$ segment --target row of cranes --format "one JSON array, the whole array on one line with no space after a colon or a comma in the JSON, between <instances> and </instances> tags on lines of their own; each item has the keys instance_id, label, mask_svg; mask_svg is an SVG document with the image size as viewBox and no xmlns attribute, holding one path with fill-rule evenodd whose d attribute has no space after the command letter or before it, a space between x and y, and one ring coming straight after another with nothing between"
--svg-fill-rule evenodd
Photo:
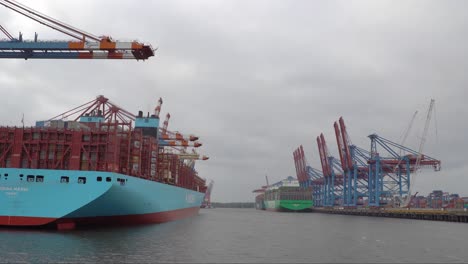
<instances>
[{"instance_id":1,"label":"row of cranes","mask_svg":"<svg viewBox=\"0 0 468 264\"><path fill-rule=\"evenodd\" d=\"M193 169L195 164L195 160L207 160L210 158L207 156L198 154L195 149L203 145L197 141L199 137L192 134L188 135L184 135L179 132L174 132L167 130L168 126L170 117L170 113L167 113L165 120L162 127L159 132L159 142L160 146L170 147L177 151L178 159L185 160L187 165ZM187 151L187 147L192 147L191 153ZM161 104L162 102L161 98L160 100Z\"/></svg>"},{"instance_id":2,"label":"row of cranes","mask_svg":"<svg viewBox=\"0 0 468 264\"><path fill-rule=\"evenodd\" d=\"M0 58L27 59L122 59L145 60L153 56L155 50L151 45L135 41L126 42L113 40L110 36L97 36L84 31L41 13L18 2L13 0L0 0L0 5L31 19L39 23L68 36L75 40L40 41L36 32L33 40L24 40L21 31L17 39L8 32L6 28L0 25L0 38L3 34L7 39L0 39Z\"/></svg>"},{"instance_id":3,"label":"row of cranes","mask_svg":"<svg viewBox=\"0 0 468 264\"><path fill-rule=\"evenodd\" d=\"M91 118L102 118L102 124L112 124L116 130L131 130L132 124L136 122L137 117L143 117L143 112L139 111L138 116L135 115L112 102L106 96L100 95L95 99L74 108L51 118L44 122L52 122L58 119L62 120L71 119L76 122L83 116ZM198 141L199 137L191 134L187 136L175 131L168 130L168 127L170 114L168 113L162 127L159 127L157 132L158 138L158 144L160 152L178 156L178 159L184 161L184 163L194 170L195 160L208 160L209 156L201 155L194 149L203 145ZM155 118L159 119L160 113L163 101L160 97L157 104L152 114ZM192 151L188 153L187 148L192 147ZM150 116L148 111L148 117Z\"/></svg>"},{"instance_id":4,"label":"row of cranes","mask_svg":"<svg viewBox=\"0 0 468 264\"><path fill-rule=\"evenodd\" d=\"M313 198L316 206L325 207L341 206L348 207L353 207L365 205L378 207L383 206L407 207L412 197L412 182L420 169L424 167L431 167L436 171L441 170L441 161L426 155L422 154L423 149L434 103L434 99L431 101L419 150L416 151L375 134L369 135L370 141L370 151L352 144L347 132L343 117L333 124L338 150L339 160L330 154L323 133L316 137L322 171L315 169L308 165L302 145L297 148L293 154L297 177L301 185L305 187L313 186ZM402 141L405 141L414 120L414 115Z\"/></svg>"},{"instance_id":5,"label":"row of cranes","mask_svg":"<svg viewBox=\"0 0 468 264\"><path fill-rule=\"evenodd\" d=\"M171 116L170 113L167 113L162 127L159 128L158 135L158 143L160 147L160 153L168 155L176 155L180 161L184 163L186 166L192 170L195 170L195 162L198 160L208 160L209 156L201 155L194 149L202 146L202 143L198 142L199 137L193 134L185 135L177 131L172 131L168 130L169 121ZM163 101L161 97L155 109L155 114L158 119ZM192 148L191 153L186 150L190 147ZM170 162L165 165L170 166Z\"/></svg>"},{"instance_id":6,"label":"row of cranes","mask_svg":"<svg viewBox=\"0 0 468 264\"><path fill-rule=\"evenodd\" d=\"M169 121L171 116L170 113L167 113L163 125L159 130L159 146L164 147L169 147L173 150L175 150L180 160L186 161L189 166L193 168L196 160L207 160L210 158L207 156L198 154L195 149L202 146L202 143L198 142L199 137L193 134L185 135L177 131L172 131L168 130ZM155 114L159 119L159 114L162 104L162 98L158 99L158 104L155 109ZM187 148L192 146L192 151L188 153Z\"/></svg>"}]
</instances>

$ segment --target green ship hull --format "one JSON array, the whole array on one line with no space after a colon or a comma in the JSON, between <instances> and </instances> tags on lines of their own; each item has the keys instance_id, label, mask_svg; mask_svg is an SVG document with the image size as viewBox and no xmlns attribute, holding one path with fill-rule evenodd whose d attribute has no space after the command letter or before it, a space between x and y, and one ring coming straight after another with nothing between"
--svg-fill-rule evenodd
<instances>
[{"instance_id":1,"label":"green ship hull","mask_svg":"<svg viewBox=\"0 0 468 264\"><path fill-rule=\"evenodd\" d=\"M268 201L264 201L265 209L269 211L310 211L313 206L313 201L311 200L272 200Z\"/></svg>"},{"instance_id":2,"label":"green ship hull","mask_svg":"<svg viewBox=\"0 0 468 264\"><path fill-rule=\"evenodd\" d=\"M312 187L299 186L299 182L290 176L286 179L272 185L264 187L260 190L255 190L262 193L256 196L256 208L258 209L272 211L287 211L300 212L311 211L314 204L312 197Z\"/></svg>"}]
</instances>

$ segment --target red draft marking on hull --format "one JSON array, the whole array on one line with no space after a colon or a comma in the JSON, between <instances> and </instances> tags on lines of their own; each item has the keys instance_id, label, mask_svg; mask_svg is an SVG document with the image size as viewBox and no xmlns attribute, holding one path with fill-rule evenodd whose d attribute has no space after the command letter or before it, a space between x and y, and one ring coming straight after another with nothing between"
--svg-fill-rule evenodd
<instances>
[{"instance_id":1,"label":"red draft marking on hull","mask_svg":"<svg viewBox=\"0 0 468 264\"><path fill-rule=\"evenodd\" d=\"M49 224L55 221L58 229L62 230L73 229L77 226L84 225L101 225L105 226L114 225L132 225L156 223L161 223L185 218L196 215L199 211L200 207L194 207L181 209L163 212L135 215L111 216L86 217L84 218L64 218L58 219L54 218L32 217L0 216L0 226L39 226Z\"/></svg>"},{"instance_id":2,"label":"red draft marking on hull","mask_svg":"<svg viewBox=\"0 0 468 264\"><path fill-rule=\"evenodd\" d=\"M191 208L187 208L170 211L154 213L146 214L134 215L112 216L84 217L86 218L66 218L58 219L56 223L65 223L74 222L77 226L84 225L106 225L104 226L113 225L135 225L142 224L161 223L180 219L192 216L197 214L200 208L198 207L193 207Z\"/></svg>"},{"instance_id":3,"label":"red draft marking on hull","mask_svg":"<svg viewBox=\"0 0 468 264\"><path fill-rule=\"evenodd\" d=\"M56 218L36 217L31 217L11 216L0 216L0 226L38 226L47 224L52 222L56 220Z\"/></svg>"}]
</instances>

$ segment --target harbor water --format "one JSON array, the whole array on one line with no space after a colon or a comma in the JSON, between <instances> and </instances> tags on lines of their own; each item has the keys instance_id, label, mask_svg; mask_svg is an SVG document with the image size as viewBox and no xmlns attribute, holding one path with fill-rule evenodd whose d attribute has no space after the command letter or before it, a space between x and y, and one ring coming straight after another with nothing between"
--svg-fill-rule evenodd
<instances>
[{"instance_id":1,"label":"harbor water","mask_svg":"<svg viewBox=\"0 0 468 264\"><path fill-rule=\"evenodd\" d=\"M8 229L0 229L0 263L55 263L59 262L74 263L155 263L159 262L206 263L312 263L316 262L337 263L415 262L422 263L453 263L468 262L468 252L466 248L468 229L466 224L459 223L360 216L335 215L314 213L282 213L243 209L214 208L216 209L201 209L199 215L191 218L157 225L150 225L119 228L97 228L67 231Z\"/></svg>"}]
</instances>

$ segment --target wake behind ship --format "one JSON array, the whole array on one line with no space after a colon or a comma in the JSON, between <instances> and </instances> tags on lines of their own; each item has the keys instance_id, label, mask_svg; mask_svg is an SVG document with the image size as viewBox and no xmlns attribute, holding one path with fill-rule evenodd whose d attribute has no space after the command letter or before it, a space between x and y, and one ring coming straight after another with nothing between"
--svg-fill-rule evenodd
<instances>
[{"instance_id":1,"label":"wake behind ship","mask_svg":"<svg viewBox=\"0 0 468 264\"><path fill-rule=\"evenodd\" d=\"M207 160L207 156L200 156L194 149L191 153L186 151L186 147L200 147L196 136L187 136L166 130L170 115L168 114L162 128L159 127L159 115L162 103L161 98L152 115L143 116L141 110L136 116L112 103L103 96L99 96L94 100L46 121L37 121L35 127L0 127L0 226L52 226L61 229L70 229L84 225L102 225L159 223L191 216L198 213L206 188L206 180L199 177L194 167L196 160ZM64 119L82 111L72 122Z\"/></svg>"}]
</instances>

